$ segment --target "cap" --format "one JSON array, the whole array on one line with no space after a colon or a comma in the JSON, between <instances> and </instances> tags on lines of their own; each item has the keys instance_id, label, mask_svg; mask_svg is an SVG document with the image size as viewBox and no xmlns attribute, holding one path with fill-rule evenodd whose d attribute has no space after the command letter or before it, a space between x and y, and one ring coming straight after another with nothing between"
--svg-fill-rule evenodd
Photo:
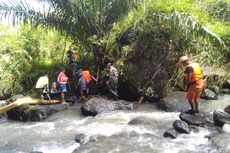
<instances>
[{"instance_id":1,"label":"cap","mask_svg":"<svg viewBox=\"0 0 230 153\"><path fill-rule=\"evenodd\" d=\"M188 58L187 56L183 56L181 57L180 57L179 61L180 63L189 59Z\"/></svg>"}]
</instances>

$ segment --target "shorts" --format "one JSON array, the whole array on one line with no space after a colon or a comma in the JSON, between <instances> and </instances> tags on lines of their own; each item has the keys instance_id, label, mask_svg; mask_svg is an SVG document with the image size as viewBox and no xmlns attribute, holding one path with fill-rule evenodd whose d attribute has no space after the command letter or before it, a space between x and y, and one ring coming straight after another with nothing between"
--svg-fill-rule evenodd
<instances>
[{"instance_id":1,"label":"shorts","mask_svg":"<svg viewBox=\"0 0 230 153\"><path fill-rule=\"evenodd\" d=\"M67 92L67 89L66 84L59 84L60 90L62 92Z\"/></svg>"},{"instance_id":2,"label":"shorts","mask_svg":"<svg viewBox=\"0 0 230 153\"><path fill-rule=\"evenodd\" d=\"M37 90L39 93L43 93L44 88L37 88Z\"/></svg>"},{"instance_id":3,"label":"shorts","mask_svg":"<svg viewBox=\"0 0 230 153\"><path fill-rule=\"evenodd\" d=\"M204 83L202 79L200 80L199 80L194 83L190 84L187 92L187 99L190 99L188 100L193 99L199 99L201 94L202 94L203 89L204 87Z\"/></svg>"}]
</instances>

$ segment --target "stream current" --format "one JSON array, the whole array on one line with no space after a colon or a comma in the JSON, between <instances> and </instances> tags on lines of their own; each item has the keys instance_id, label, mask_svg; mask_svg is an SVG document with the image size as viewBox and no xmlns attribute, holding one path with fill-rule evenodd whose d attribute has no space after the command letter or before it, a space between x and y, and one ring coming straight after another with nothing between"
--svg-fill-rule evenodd
<instances>
[{"instance_id":1,"label":"stream current","mask_svg":"<svg viewBox=\"0 0 230 153\"><path fill-rule=\"evenodd\" d=\"M113 112L100 114L95 117L85 117L80 114L80 104L76 104L69 109L55 114L49 117L46 121L40 122L22 122L10 120L5 118L0 120L0 153L28 153L32 152L55 153L72 153L75 149L75 153L230 153L230 133L223 133L210 139L204 137L210 133L206 130L201 128L198 133L182 134L176 139L164 138L163 133L168 129L172 127L173 122L179 118L179 113L164 112L156 107L155 104L146 104L138 105L138 110L126 111L115 111ZM211 113L216 109L222 109L229 105L230 95L222 95L216 100L201 100L201 111ZM88 139L94 139L82 145L81 146L75 142L75 135L84 133ZM144 124L128 124L134 118L142 119Z\"/></svg>"}]
</instances>

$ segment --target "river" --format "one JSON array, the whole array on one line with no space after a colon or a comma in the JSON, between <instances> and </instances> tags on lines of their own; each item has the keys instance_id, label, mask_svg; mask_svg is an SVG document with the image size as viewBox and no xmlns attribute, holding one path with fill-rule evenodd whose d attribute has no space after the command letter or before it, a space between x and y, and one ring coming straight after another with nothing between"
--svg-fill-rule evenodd
<instances>
[{"instance_id":1,"label":"river","mask_svg":"<svg viewBox=\"0 0 230 153\"><path fill-rule=\"evenodd\" d=\"M164 138L163 134L167 129L171 128L174 121L179 118L179 113L172 113L161 111L153 104L145 104L139 105L137 110L129 111L116 111L109 113L100 114L95 117L85 117L80 114L80 104L76 104L69 109L55 114L51 116L44 122L21 122L5 119L0 119L0 153L25 153L32 152L55 153L71 153L77 148L76 153L157 153L230 153L230 133L223 133L211 139L205 138L205 136L209 134L207 130L202 129L197 133L183 134L176 139ZM214 109L222 109L229 105L230 95L222 95L216 100L207 101L202 99L201 104L201 111L209 112L213 112ZM93 137L94 140L80 146L79 144L74 141L75 134L83 133L89 137ZM139 118L147 121L149 123L143 124L135 124L137 125L128 124L133 118Z\"/></svg>"}]
</instances>

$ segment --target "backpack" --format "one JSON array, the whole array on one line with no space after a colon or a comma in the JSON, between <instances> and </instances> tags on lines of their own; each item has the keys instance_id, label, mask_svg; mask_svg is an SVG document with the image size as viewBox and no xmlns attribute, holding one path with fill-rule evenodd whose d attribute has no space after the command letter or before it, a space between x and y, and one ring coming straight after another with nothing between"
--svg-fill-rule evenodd
<instances>
[{"instance_id":1,"label":"backpack","mask_svg":"<svg viewBox=\"0 0 230 153\"><path fill-rule=\"evenodd\" d=\"M87 80L84 78L80 78L79 81L79 85L82 90L86 90L87 88Z\"/></svg>"}]
</instances>

